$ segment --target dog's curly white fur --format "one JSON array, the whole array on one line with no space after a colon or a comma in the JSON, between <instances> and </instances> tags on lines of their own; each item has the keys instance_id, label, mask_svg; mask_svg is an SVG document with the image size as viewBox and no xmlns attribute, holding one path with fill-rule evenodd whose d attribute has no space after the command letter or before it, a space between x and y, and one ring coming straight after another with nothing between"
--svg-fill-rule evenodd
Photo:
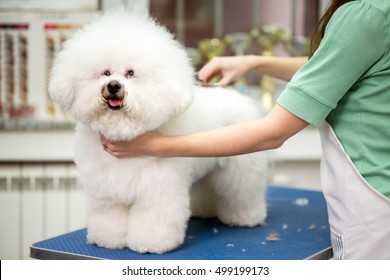
<instances>
[{"instance_id":1,"label":"dog's curly white fur","mask_svg":"<svg viewBox=\"0 0 390 280\"><path fill-rule=\"evenodd\" d=\"M194 72L183 48L166 29L147 16L136 13L116 11L103 16L79 31L65 43L63 50L56 56L49 83L49 93L52 98L78 120L75 142L76 146L75 159L81 180L87 195L87 215L88 241L107 248L119 248L128 247L139 252L163 253L174 249L184 242L188 219L191 215L203 217L217 216L223 223L234 226L257 226L266 219L266 192L268 160L266 154L261 153L221 158L170 158L164 159L148 157L125 159L117 159L102 149L99 133L112 140L129 140L147 131L155 131L165 135L181 134L211 129L246 120L258 118L261 114L251 99L231 89L198 88L194 86Z\"/></svg>"}]
</instances>

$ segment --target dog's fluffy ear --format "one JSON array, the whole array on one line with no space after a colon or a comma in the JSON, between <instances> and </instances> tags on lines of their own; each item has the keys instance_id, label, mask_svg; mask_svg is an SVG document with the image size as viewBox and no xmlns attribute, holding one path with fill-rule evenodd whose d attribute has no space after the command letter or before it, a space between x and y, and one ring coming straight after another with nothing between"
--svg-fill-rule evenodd
<instances>
[{"instance_id":1,"label":"dog's fluffy ear","mask_svg":"<svg viewBox=\"0 0 390 280\"><path fill-rule=\"evenodd\" d=\"M84 80L84 76L89 72L85 70L86 66L83 62L85 54L91 52L91 44L85 44L85 40L83 38L85 32L83 28L74 33L71 38L66 41L65 42L62 48L55 58L51 69L48 87L49 95L58 105L67 110L71 108L78 90L80 86L79 83Z\"/></svg>"},{"instance_id":2,"label":"dog's fluffy ear","mask_svg":"<svg viewBox=\"0 0 390 280\"><path fill-rule=\"evenodd\" d=\"M66 58L66 53L60 52L58 56L56 57L52 68L50 72L50 77L48 87L49 94L52 100L56 103L61 107L65 109L69 109L73 103L75 92L76 80L73 73L77 72L76 69L68 69L72 66L68 65L71 60Z\"/></svg>"}]
</instances>

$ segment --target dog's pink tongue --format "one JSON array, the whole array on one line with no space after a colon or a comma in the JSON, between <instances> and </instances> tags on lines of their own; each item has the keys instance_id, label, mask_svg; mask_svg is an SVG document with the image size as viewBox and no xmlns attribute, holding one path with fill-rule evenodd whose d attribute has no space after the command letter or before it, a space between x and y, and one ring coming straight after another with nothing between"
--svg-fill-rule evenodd
<instances>
[{"instance_id":1,"label":"dog's pink tongue","mask_svg":"<svg viewBox=\"0 0 390 280\"><path fill-rule=\"evenodd\" d=\"M122 101L118 99L111 99L110 98L109 103L111 107L116 107L121 106Z\"/></svg>"}]
</instances>

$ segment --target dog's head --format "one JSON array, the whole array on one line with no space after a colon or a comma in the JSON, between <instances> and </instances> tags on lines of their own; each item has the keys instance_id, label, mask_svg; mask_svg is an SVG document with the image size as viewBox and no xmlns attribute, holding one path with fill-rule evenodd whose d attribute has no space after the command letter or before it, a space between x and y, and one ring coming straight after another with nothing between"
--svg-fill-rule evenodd
<instances>
[{"instance_id":1,"label":"dog's head","mask_svg":"<svg viewBox=\"0 0 390 280\"><path fill-rule=\"evenodd\" d=\"M103 16L74 34L66 43L55 59L51 72L49 84L49 92L52 99L78 120L86 123L107 137L114 140L121 140L130 139L147 131L154 130L184 111L192 101L194 72L184 49L166 29L147 16L135 13L131 14L125 11L115 11Z\"/></svg>"}]
</instances>

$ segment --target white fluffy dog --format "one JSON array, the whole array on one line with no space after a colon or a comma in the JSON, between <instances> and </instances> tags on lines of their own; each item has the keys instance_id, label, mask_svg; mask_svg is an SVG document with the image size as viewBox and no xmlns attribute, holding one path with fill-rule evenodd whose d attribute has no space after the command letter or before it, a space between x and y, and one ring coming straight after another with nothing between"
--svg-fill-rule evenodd
<instances>
[{"instance_id":1,"label":"white fluffy dog","mask_svg":"<svg viewBox=\"0 0 390 280\"><path fill-rule=\"evenodd\" d=\"M103 16L74 34L65 44L63 50L56 56L49 83L49 91L53 100L63 107L77 120L75 161L87 196L87 241L108 248L120 248L127 247L139 252L163 253L174 249L184 242L188 219L192 215L202 217L216 216L226 225L251 227L261 224L266 217L266 203L265 198L268 162L266 154L262 153L222 158L169 158L165 159L149 157L124 159L117 159L102 149L99 133L112 140L130 140L147 131L155 131L164 135L182 134L211 129L259 117L260 113L257 105L249 98L231 89L196 88L194 84L194 72L184 49L167 30L146 15L116 11Z\"/></svg>"}]
</instances>

